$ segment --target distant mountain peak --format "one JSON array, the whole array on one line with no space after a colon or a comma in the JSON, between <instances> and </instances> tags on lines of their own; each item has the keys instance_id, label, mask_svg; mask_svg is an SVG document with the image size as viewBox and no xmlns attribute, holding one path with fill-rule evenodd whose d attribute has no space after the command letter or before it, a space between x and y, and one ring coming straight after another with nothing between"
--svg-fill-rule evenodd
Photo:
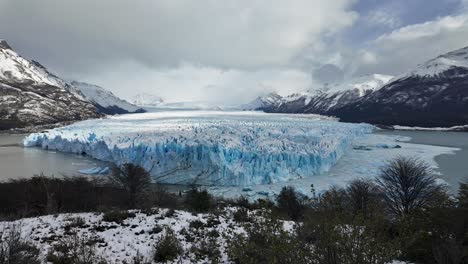
<instances>
[{"instance_id":1,"label":"distant mountain peak","mask_svg":"<svg viewBox=\"0 0 468 264\"><path fill-rule=\"evenodd\" d=\"M414 70L410 71L398 76L399 79L406 78L414 76L427 77L439 76L444 73L451 69L458 68L463 68L468 70L468 46L463 48L453 51L446 53L417 66Z\"/></svg>"},{"instance_id":2,"label":"distant mountain peak","mask_svg":"<svg viewBox=\"0 0 468 264\"><path fill-rule=\"evenodd\" d=\"M163 103L164 101L162 98L156 95L148 93L140 93L136 95L135 95L132 100L132 103L138 106L157 106Z\"/></svg>"},{"instance_id":3,"label":"distant mountain peak","mask_svg":"<svg viewBox=\"0 0 468 264\"><path fill-rule=\"evenodd\" d=\"M83 95L85 99L89 101L103 113L111 115L115 114L136 113L144 112L143 109L120 98L115 95L110 91L100 86L83 82L75 81L71 81L70 85Z\"/></svg>"},{"instance_id":4,"label":"distant mountain peak","mask_svg":"<svg viewBox=\"0 0 468 264\"><path fill-rule=\"evenodd\" d=\"M12 49L10 45L8 44L6 40L0 39L0 48L3 49L10 49L10 50Z\"/></svg>"}]
</instances>

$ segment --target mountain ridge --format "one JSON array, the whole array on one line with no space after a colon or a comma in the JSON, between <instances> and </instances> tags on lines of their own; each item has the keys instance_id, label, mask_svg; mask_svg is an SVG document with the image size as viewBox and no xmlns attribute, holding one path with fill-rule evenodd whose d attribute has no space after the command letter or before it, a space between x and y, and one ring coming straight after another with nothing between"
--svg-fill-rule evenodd
<instances>
[{"instance_id":1,"label":"mountain ridge","mask_svg":"<svg viewBox=\"0 0 468 264\"><path fill-rule=\"evenodd\" d=\"M468 124L468 46L438 56L419 65L389 80L377 89L369 89L364 95L347 92L338 96L326 91L318 92L309 98L303 96L297 96L287 100L283 100L281 104L267 106L257 109L268 112L291 113L310 113L334 116L345 122L364 122L378 125L391 126L445 127L462 126Z\"/></svg>"}]
</instances>

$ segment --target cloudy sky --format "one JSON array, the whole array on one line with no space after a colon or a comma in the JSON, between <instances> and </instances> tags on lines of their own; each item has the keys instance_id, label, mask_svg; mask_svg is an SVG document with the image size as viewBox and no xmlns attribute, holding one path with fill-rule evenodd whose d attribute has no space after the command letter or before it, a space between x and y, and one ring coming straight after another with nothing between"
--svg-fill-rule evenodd
<instances>
[{"instance_id":1,"label":"cloudy sky","mask_svg":"<svg viewBox=\"0 0 468 264\"><path fill-rule=\"evenodd\" d=\"M126 98L144 92L161 96L167 101L212 101L229 104L249 101L258 95L273 91L284 94L320 86L324 82L334 82L372 73L397 74L444 52L468 46L468 0L233 0L40 0L0 0L0 38L5 39L22 55L37 60L60 76L99 84Z\"/></svg>"}]
</instances>

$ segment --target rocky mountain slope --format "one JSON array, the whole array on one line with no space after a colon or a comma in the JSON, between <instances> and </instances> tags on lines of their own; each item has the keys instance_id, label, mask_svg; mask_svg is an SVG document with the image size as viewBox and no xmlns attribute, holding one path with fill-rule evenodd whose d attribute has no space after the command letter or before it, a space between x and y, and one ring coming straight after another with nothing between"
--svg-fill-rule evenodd
<instances>
[{"instance_id":1,"label":"rocky mountain slope","mask_svg":"<svg viewBox=\"0 0 468 264\"><path fill-rule=\"evenodd\" d=\"M69 84L46 70L43 66L36 62L25 59L16 53L3 39L0 43L0 130L37 125L53 124L54 123L100 117L99 111L78 92L72 89Z\"/></svg>"},{"instance_id":2,"label":"rocky mountain slope","mask_svg":"<svg viewBox=\"0 0 468 264\"><path fill-rule=\"evenodd\" d=\"M278 94L274 92L273 92L264 96L260 96L251 102L247 104L242 105L241 108L244 110L257 110L270 108L277 107L283 102L283 98Z\"/></svg>"},{"instance_id":3,"label":"rocky mountain slope","mask_svg":"<svg viewBox=\"0 0 468 264\"><path fill-rule=\"evenodd\" d=\"M358 99L379 89L390 80L393 76L374 74L356 78L346 82L333 84L326 84L322 87L318 89L311 89L304 92L296 93L283 97L275 93L270 94L266 96L260 97L249 103L243 106L243 110L263 110L271 112L294 113L309 113L326 114L330 111L337 109L354 102Z\"/></svg>"},{"instance_id":4,"label":"rocky mountain slope","mask_svg":"<svg viewBox=\"0 0 468 264\"><path fill-rule=\"evenodd\" d=\"M337 116L343 121L358 122L365 122L388 125L418 126L425 127L449 127L468 124L468 46L461 49L445 54L420 65L415 69L409 71L395 78L381 89L362 98L353 103L330 113Z\"/></svg>"},{"instance_id":5,"label":"rocky mountain slope","mask_svg":"<svg viewBox=\"0 0 468 264\"><path fill-rule=\"evenodd\" d=\"M78 90L82 94L85 99L93 104L101 113L110 115L119 114L134 113L138 113L145 112L143 109L120 98L116 96L110 91L99 86L82 82L75 81L71 81L70 84Z\"/></svg>"},{"instance_id":6,"label":"rocky mountain slope","mask_svg":"<svg viewBox=\"0 0 468 264\"><path fill-rule=\"evenodd\" d=\"M380 75L376 74L359 78L343 84L325 87L321 89L282 98L281 103L263 106L257 109L269 112L294 113L314 113L335 116L346 122L364 122L383 125L394 125L428 127L448 127L464 125L468 124L468 46L430 60L390 80L391 76Z\"/></svg>"},{"instance_id":7,"label":"rocky mountain slope","mask_svg":"<svg viewBox=\"0 0 468 264\"><path fill-rule=\"evenodd\" d=\"M353 79L347 82L335 84L328 84L317 90L311 90L304 93L294 94L284 98L282 103L277 107L276 111L281 112L291 112L308 113L327 114L336 109L339 109L354 102L358 99L371 93L379 89L390 80L393 76L377 74L368 75Z\"/></svg>"}]
</instances>

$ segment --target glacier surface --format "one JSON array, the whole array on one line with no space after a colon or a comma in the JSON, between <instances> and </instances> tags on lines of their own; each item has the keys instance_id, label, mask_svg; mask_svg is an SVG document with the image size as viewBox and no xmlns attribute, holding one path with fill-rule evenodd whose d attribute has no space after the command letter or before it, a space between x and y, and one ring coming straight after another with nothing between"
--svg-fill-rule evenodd
<instances>
[{"instance_id":1,"label":"glacier surface","mask_svg":"<svg viewBox=\"0 0 468 264\"><path fill-rule=\"evenodd\" d=\"M315 115L289 115L252 112L189 111L161 112L116 116L105 119L88 120L40 133L31 134L23 140L23 144L28 147L39 146L45 149L82 154L86 154L97 159L115 163L119 165L128 162L138 164L149 170L155 181L174 184L199 184L217 186L241 186L285 182L292 179L300 179L323 173L329 170L350 147L354 140L367 137L374 129L372 125L341 123L331 118Z\"/></svg>"}]
</instances>

